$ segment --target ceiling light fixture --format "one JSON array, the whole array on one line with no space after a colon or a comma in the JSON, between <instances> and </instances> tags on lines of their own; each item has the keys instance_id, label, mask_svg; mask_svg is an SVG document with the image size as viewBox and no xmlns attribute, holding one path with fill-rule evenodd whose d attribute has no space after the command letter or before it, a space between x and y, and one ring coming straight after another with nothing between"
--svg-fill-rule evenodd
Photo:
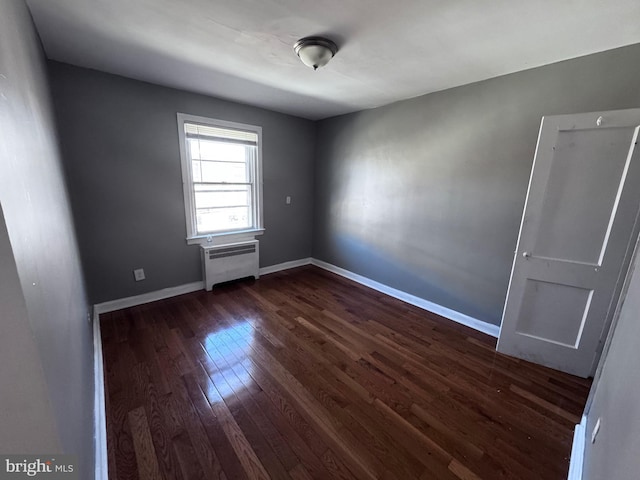
<instances>
[{"instance_id":1,"label":"ceiling light fixture","mask_svg":"<svg viewBox=\"0 0 640 480\"><path fill-rule=\"evenodd\" d=\"M326 65L337 52L339 47L332 41L323 37L306 37L297 41L294 45L294 50L302 62L315 70Z\"/></svg>"}]
</instances>

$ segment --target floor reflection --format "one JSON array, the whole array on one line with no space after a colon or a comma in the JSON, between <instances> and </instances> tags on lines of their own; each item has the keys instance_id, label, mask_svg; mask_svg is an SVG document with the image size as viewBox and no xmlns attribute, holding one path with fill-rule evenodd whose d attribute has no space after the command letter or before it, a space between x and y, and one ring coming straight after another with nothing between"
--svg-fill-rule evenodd
<instances>
[{"instance_id":1,"label":"floor reflection","mask_svg":"<svg viewBox=\"0 0 640 480\"><path fill-rule=\"evenodd\" d=\"M255 333L249 322L245 320L236 324L211 333L206 336L203 343L205 349L210 357L213 368L209 368L210 377L218 393L208 397L210 398L219 395L224 399L239 392L245 388L245 384L251 382L251 375L253 368L249 356Z\"/></svg>"}]
</instances>

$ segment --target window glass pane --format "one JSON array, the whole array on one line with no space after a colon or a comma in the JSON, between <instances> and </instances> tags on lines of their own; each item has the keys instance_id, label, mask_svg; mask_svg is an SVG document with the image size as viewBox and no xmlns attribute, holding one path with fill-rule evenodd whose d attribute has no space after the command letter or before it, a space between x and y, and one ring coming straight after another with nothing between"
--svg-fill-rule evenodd
<instances>
[{"instance_id":1,"label":"window glass pane","mask_svg":"<svg viewBox=\"0 0 640 480\"><path fill-rule=\"evenodd\" d=\"M231 183L251 183L250 159L255 148L251 146L232 144L225 144L225 142L188 139L192 162L192 173L194 182Z\"/></svg>"},{"instance_id":2,"label":"window glass pane","mask_svg":"<svg viewBox=\"0 0 640 480\"><path fill-rule=\"evenodd\" d=\"M194 183L198 183L202 181L201 168L201 162L198 160L194 160L190 163L192 163L192 180Z\"/></svg>"},{"instance_id":3,"label":"window glass pane","mask_svg":"<svg viewBox=\"0 0 640 480\"><path fill-rule=\"evenodd\" d=\"M196 209L213 208L236 206L251 206L250 186L246 185L201 185L194 185L195 194L194 196Z\"/></svg>"},{"instance_id":4,"label":"window glass pane","mask_svg":"<svg viewBox=\"0 0 640 480\"><path fill-rule=\"evenodd\" d=\"M200 234L220 231L244 229L252 226L250 211L249 206L244 207L234 207L196 210L196 216L197 232Z\"/></svg>"},{"instance_id":5,"label":"window glass pane","mask_svg":"<svg viewBox=\"0 0 640 480\"><path fill-rule=\"evenodd\" d=\"M246 150L249 148L256 148L240 144L228 143L220 141L214 141L198 139L188 139L190 146L191 155L192 159L213 160L235 162L244 162L246 158Z\"/></svg>"},{"instance_id":6,"label":"window glass pane","mask_svg":"<svg viewBox=\"0 0 640 480\"><path fill-rule=\"evenodd\" d=\"M197 139L186 139L187 144L188 146L188 150L187 155L191 155L191 159L199 159L200 157L199 142Z\"/></svg>"},{"instance_id":7,"label":"window glass pane","mask_svg":"<svg viewBox=\"0 0 640 480\"><path fill-rule=\"evenodd\" d=\"M244 162L240 163L232 162L210 161L198 161L201 176L199 180L194 179L196 181L218 183L250 183L251 179L249 174L248 163Z\"/></svg>"}]
</instances>

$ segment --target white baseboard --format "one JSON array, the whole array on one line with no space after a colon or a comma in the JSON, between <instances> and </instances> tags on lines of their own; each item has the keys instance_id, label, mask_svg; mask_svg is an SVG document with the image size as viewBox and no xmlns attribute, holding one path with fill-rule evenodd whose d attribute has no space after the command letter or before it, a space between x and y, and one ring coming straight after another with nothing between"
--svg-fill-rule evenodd
<instances>
[{"instance_id":1,"label":"white baseboard","mask_svg":"<svg viewBox=\"0 0 640 480\"><path fill-rule=\"evenodd\" d=\"M451 309L383 284L347 270L317 259L310 257L261 268L259 274L264 275L305 265L311 264L332 272L361 284L408 303L446 318L497 338L499 334L499 327L477 319ZM94 311L99 314L115 311L200 290L204 288L204 282L194 282L188 284L164 289L139 295L102 303L94 305Z\"/></svg>"},{"instance_id":2,"label":"white baseboard","mask_svg":"<svg viewBox=\"0 0 640 480\"><path fill-rule=\"evenodd\" d=\"M104 382L104 370L102 348L99 314L94 307L93 318L94 363L94 420L95 440L95 480L108 480L108 464L106 422L105 393Z\"/></svg>"},{"instance_id":3,"label":"white baseboard","mask_svg":"<svg viewBox=\"0 0 640 480\"><path fill-rule=\"evenodd\" d=\"M139 295L105 302L94 305L94 310L99 314L106 313L114 311L160 300L204 289L204 282L201 281L163 289Z\"/></svg>"},{"instance_id":4,"label":"white baseboard","mask_svg":"<svg viewBox=\"0 0 640 480\"><path fill-rule=\"evenodd\" d=\"M586 443L586 431L587 417L583 416L580 424L577 424L575 428L574 433L569 469L568 480L582 480L583 474L584 455Z\"/></svg>"},{"instance_id":5,"label":"white baseboard","mask_svg":"<svg viewBox=\"0 0 640 480\"><path fill-rule=\"evenodd\" d=\"M287 262L261 268L260 268L259 272L261 276L280 271L294 268L302 266L312 264L312 258L310 257L301 259Z\"/></svg>"},{"instance_id":6,"label":"white baseboard","mask_svg":"<svg viewBox=\"0 0 640 480\"><path fill-rule=\"evenodd\" d=\"M399 290L388 286L363 276L320 260L312 259L312 264L319 267L349 279L373 289L423 309L497 338L500 330L498 326L479 320L451 309Z\"/></svg>"},{"instance_id":7,"label":"white baseboard","mask_svg":"<svg viewBox=\"0 0 640 480\"><path fill-rule=\"evenodd\" d=\"M204 289L204 282L201 281L163 289L134 296L105 302L94 305L94 310L99 314L106 313L144 304ZM312 258L305 258L262 268L258 271L260 275L265 275L288 269L294 268L312 263Z\"/></svg>"}]
</instances>

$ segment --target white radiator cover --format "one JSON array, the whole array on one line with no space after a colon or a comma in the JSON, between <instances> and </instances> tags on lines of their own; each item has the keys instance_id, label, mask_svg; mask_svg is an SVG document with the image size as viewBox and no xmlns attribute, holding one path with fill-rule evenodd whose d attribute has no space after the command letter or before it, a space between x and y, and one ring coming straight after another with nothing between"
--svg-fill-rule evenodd
<instances>
[{"instance_id":1,"label":"white radiator cover","mask_svg":"<svg viewBox=\"0 0 640 480\"><path fill-rule=\"evenodd\" d=\"M253 240L252 241L220 245L212 246L201 246L203 266L203 274L206 290L210 291L215 284L246 277L250 277L259 278L259 240Z\"/></svg>"}]
</instances>

